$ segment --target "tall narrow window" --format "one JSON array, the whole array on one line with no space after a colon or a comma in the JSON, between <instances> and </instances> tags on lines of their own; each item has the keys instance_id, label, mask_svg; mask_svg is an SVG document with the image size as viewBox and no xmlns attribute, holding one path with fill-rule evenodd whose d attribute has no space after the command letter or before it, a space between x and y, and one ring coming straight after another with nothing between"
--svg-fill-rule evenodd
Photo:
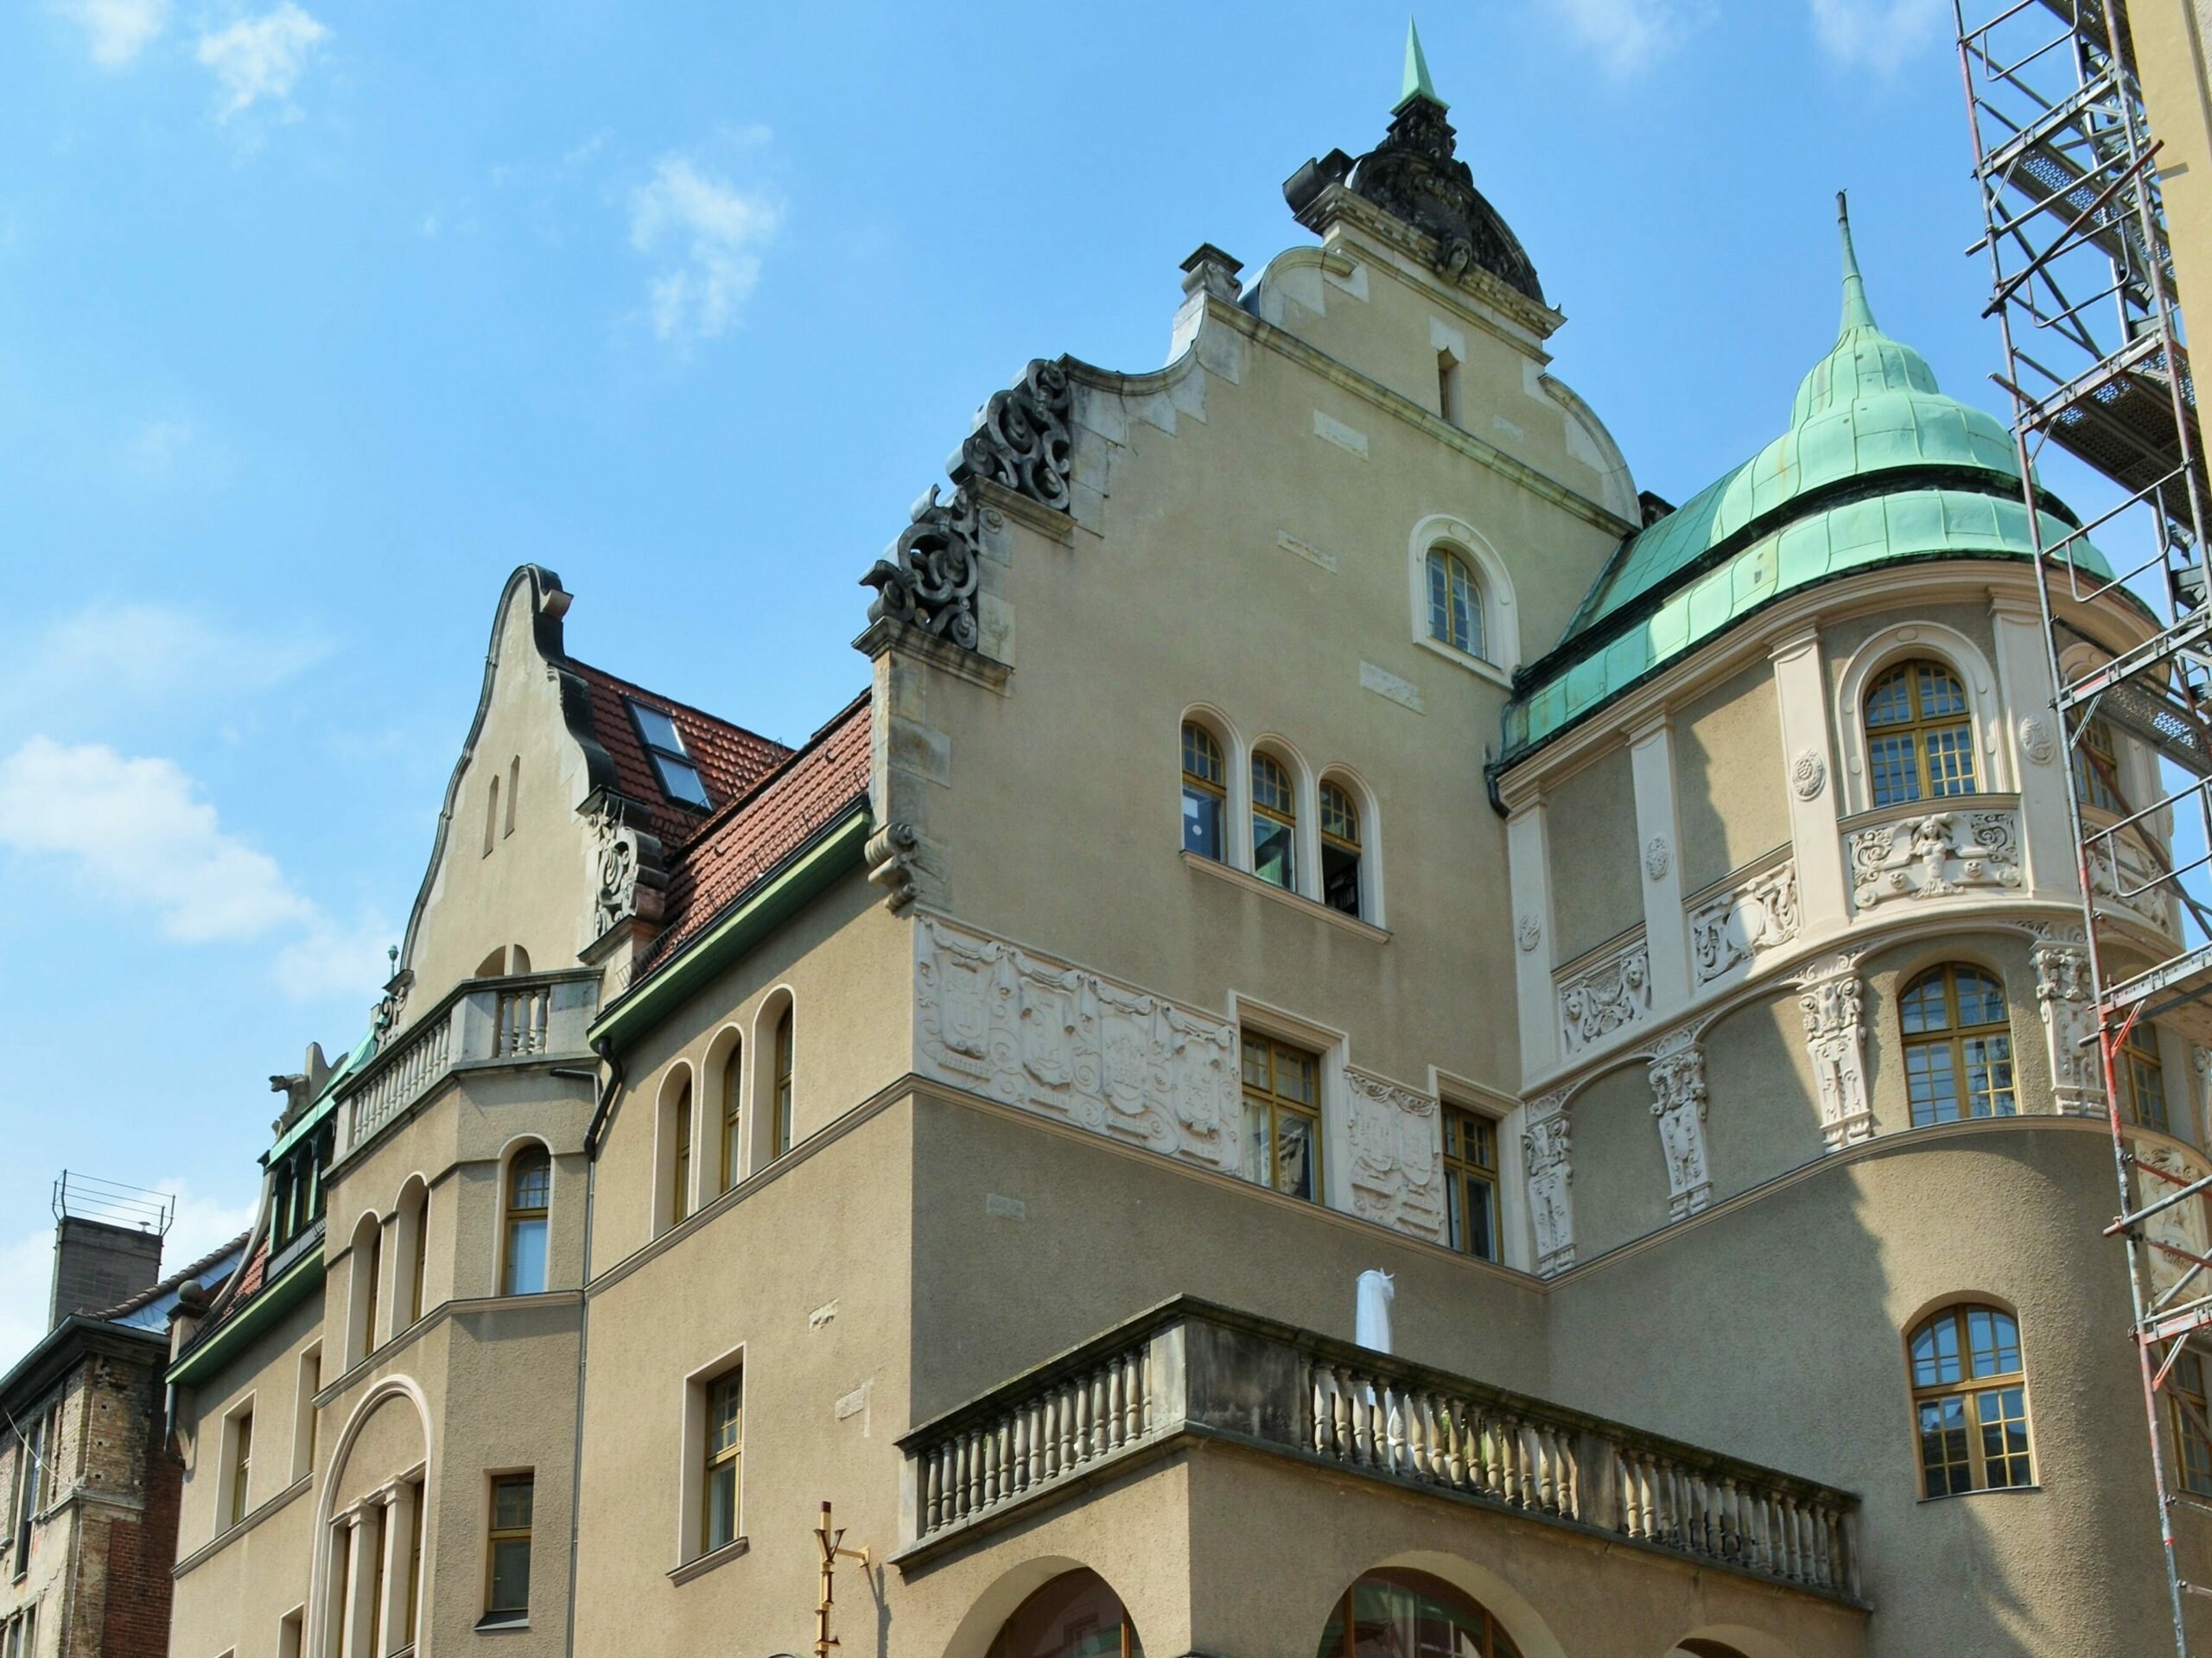
<instances>
[{"instance_id":1,"label":"tall narrow window","mask_svg":"<svg viewBox=\"0 0 2212 1658\"><path fill-rule=\"evenodd\" d=\"M497 1477L493 1483L487 1555L487 1588L486 1609L487 1617L506 1619L526 1616L529 1605L534 1495L534 1474L523 1473Z\"/></svg>"},{"instance_id":2,"label":"tall narrow window","mask_svg":"<svg viewBox=\"0 0 2212 1658\"><path fill-rule=\"evenodd\" d=\"M741 1369L731 1371L710 1383L708 1389L702 1509L701 1551L710 1551L733 1541L739 1534L740 1465L742 1448L743 1381Z\"/></svg>"},{"instance_id":3,"label":"tall narrow window","mask_svg":"<svg viewBox=\"0 0 2212 1658\"><path fill-rule=\"evenodd\" d=\"M1245 1178L1294 1196L1318 1202L1321 1194L1319 1062L1316 1057L1261 1035L1247 1032L1242 1045L1246 1130Z\"/></svg>"},{"instance_id":4,"label":"tall narrow window","mask_svg":"<svg viewBox=\"0 0 2212 1658\"><path fill-rule=\"evenodd\" d=\"M1361 914L1362 842L1360 822L1357 806L1349 791L1335 782L1323 781L1319 791L1323 893L1325 903L1345 914L1357 917Z\"/></svg>"},{"instance_id":5,"label":"tall narrow window","mask_svg":"<svg viewBox=\"0 0 2212 1658\"><path fill-rule=\"evenodd\" d=\"M2212 1403L2208 1403L2206 1369L2201 1355L2194 1348L2185 1347L2175 1364L2168 1385L2173 1417L2182 1489L2199 1496L2212 1496Z\"/></svg>"},{"instance_id":6,"label":"tall narrow window","mask_svg":"<svg viewBox=\"0 0 2212 1658\"><path fill-rule=\"evenodd\" d=\"M1187 721L1181 727L1183 846L1190 852L1218 862L1224 858L1224 828L1226 807L1224 761L1218 740L1205 727Z\"/></svg>"},{"instance_id":7,"label":"tall narrow window","mask_svg":"<svg viewBox=\"0 0 2212 1658\"><path fill-rule=\"evenodd\" d=\"M512 1295L542 1293L547 1283L548 1228L551 1167L550 1154L539 1147L520 1152L510 1165L505 1219L504 1293Z\"/></svg>"},{"instance_id":8,"label":"tall narrow window","mask_svg":"<svg viewBox=\"0 0 2212 1658\"><path fill-rule=\"evenodd\" d=\"M1484 617L1481 592L1464 559L1444 548L1431 549L1427 557L1428 629L1431 638L1459 651L1478 657L1486 657Z\"/></svg>"},{"instance_id":9,"label":"tall narrow window","mask_svg":"<svg viewBox=\"0 0 2212 1658\"><path fill-rule=\"evenodd\" d=\"M712 804L702 777L688 752L678 727L664 712L632 702L629 705L635 724L665 795L679 804L704 810Z\"/></svg>"},{"instance_id":10,"label":"tall narrow window","mask_svg":"<svg viewBox=\"0 0 2212 1658\"><path fill-rule=\"evenodd\" d=\"M412 1254L410 1268L408 1325L420 1321L423 1314L428 1259L428 1241L429 1197L426 1191L416 1199L411 1217Z\"/></svg>"},{"instance_id":11,"label":"tall narrow window","mask_svg":"<svg viewBox=\"0 0 2212 1658\"><path fill-rule=\"evenodd\" d=\"M378 1307L381 1293L381 1248L383 1238L381 1224L374 1216L369 1216L357 1229L354 1246L354 1270L360 1289L355 1322L356 1349L353 1356L357 1359L373 1350L378 1344Z\"/></svg>"},{"instance_id":12,"label":"tall narrow window","mask_svg":"<svg viewBox=\"0 0 2212 1658\"><path fill-rule=\"evenodd\" d=\"M515 829L520 762L518 755L511 759L507 784L502 831L503 836L512 835Z\"/></svg>"},{"instance_id":13,"label":"tall narrow window","mask_svg":"<svg viewBox=\"0 0 2212 1658\"><path fill-rule=\"evenodd\" d=\"M732 1047L723 1064L721 1080L721 1096L719 1191L727 1191L737 1185L741 1174L742 1135L741 1100L743 1045L741 1040Z\"/></svg>"},{"instance_id":14,"label":"tall narrow window","mask_svg":"<svg viewBox=\"0 0 2212 1658\"><path fill-rule=\"evenodd\" d=\"M500 779L495 775L489 783L484 824L482 854L487 857L493 850L497 835L500 801Z\"/></svg>"},{"instance_id":15,"label":"tall narrow window","mask_svg":"<svg viewBox=\"0 0 2212 1658\"><path fill-rule=\"evenodd\" d=\"M227 1524L235 1525L245 1520L251 1506L249 1502L252 1452L253 1414L249 1409L232 1419L231 1430L232 1440L227 1507Z\"/></svg>"},{"instance_id":16,"label":"tall narrow window","mask_svg":"<svg viewBox=\"0 0 2212 1658\"><path fill-rule=\"evenodd\" d=\"M321 1385L321 1345L308 1348L298 1359L296 1373L291 1478L296 1481L308 1476L314 1470L318 1436L317 1413L315 1400Z\"/></svg>"},{"instance_id":17,"label":"tall narrow window","mask_svg":"<svg viewBox=\"0 0 2212 1658\"><path fill-rule=\"evenodd\" d=\"M391 1517L389 1507L376 1503L365 1510L361 1524L366 1532L369 1564L367 1604L368 1639L363 1650L366 1655L381 1655L385 1648L383 1639L388 1553L388 1529Z\"/></svg>"},{"instance_id":18,"label":"tall narrow window","mask_svg":"<svg viewBox=\"0 0 2212 1658\"><path fill-rule=\"evenodd\" d=\"M1446 1105L1443 1112L1444 1159L1448 1240L1451 1247L1486 1261L1498 1261L1497 1129L1493 1120Z\"/></svg>"},{"instance_id":19,"label":"tall narrow window","mask_svg":"<svg viewBox=\"0 0 2212 1658\"><path fill-rule=\"evenodd\" d=\"M2079 731L2074 750L2073 768L2078 798L2085 805L2115 814L2124 814L2127 810L2120 789L2117 756L2112 731L2102 719L2088 720Z\"/></svg>"},{"instance_id":20,"label":"tall narrow window","mask_svg":"<svg viewBox=\"0 0 2212 1658\"><path fill-rule=\"evenodd\" d=\"M1295 890L1294 868L1295 803L1291 778L1286 767L1269 755L1255 754L1252 763L1252 829L1254 873L1261 878L1286 890Z\"/></svg>"},{"instance_id":21,"label":"tall narrow window","mask_svg":"<svg viewBox=\"0 0 2212 1658\"><path fill-rule=\"evenodd\" d=\"M1459 364L1449 350L1438 352L1437 360L1440 414L1443 419L1454 424L1461 423L1459 379Z\"/></svg>"},{"instance_id":22,"label":"tall narrow window","mask_svg":"<svg viewBox=\"0 0 2212 1658\"><path fill-rule=\"evenodd\" d=\"M2154 1027L2138 1019L2114 1056L2114 1072L2119 1083L2124 1109L2130 1121L2164 1132L2170 1130L2163 1067Z\"/></svg>"},{"instance_id":23,"label":"tall narrow window","mask_svg":"<svg viewBox=\"0 0 2212 1658\"><path fill-rule=\"evenodd\" d=\"M789 1152L794 1143L794 1079L793 1014L788 1005L780 1015L775 1032L773 1057L774 1062L775 1155L779 1157Z\"/></svg>"},{"instance_id":24,"label":"tall narrow window","mask_svg":"<svg viewBox=\"0 0 2212 1658\"><path fill-rule=\"evenodd\" d=\"M2024 1395L2024 1378L2016 1322L2011 1314L1987 1305L1962 1305L1945 1309L1914 1329L1910 1342L1914 1402L1917 1419L1923 1496L1934 1497L1986 1489L2029 1485L2033 1482Z\"/></svg>"},{"instance_id":25,"label":"tall narrow window","mask_svg":"<svg viewBox=\"0 0 2212 1658\"><path fill-rule=\"evenodd\" d=\"M1913 981L1898 998L1906 1078L1913 1125L1918 1128L1961 1119L2014 1115L2016 1102L2009 1020L2002 983L1974 966L1951 964L1930 969Z\"/></svg>"},{"instance_id":26,"label":"tall narrow window","mask_svg":"<svg viewBox=\"0 0 2212 1658\"><path fill-rule=\"evenodd\" d=\"M422 1591L422 1558L425 1524L426 1483L418 1481L411 1486L411 1500L409 1505L410 1521L404 1606L404 1644L411 1647L416 1643L418 1609Z\"/></svg>"},{"instance_id":27,"label":"tall narrow window","mask_svg":"<svg viewBox=\"0 0 2212 1658\"><path fill-rule=\"evenodd\" d=\"M1969 706L1962 682L1946 665L1923 660L1904 663L1882 673L1866 696L1865 711L1873 804L1877 808L1902 802L1974 793L1977 786Z\"/></svg>"},{"instance_id":28,"label":"tall narrow window","mask_svg":"<svg viewBox=\"0 0 2212 1658\"><path fill-rule=\"evenodd\" d=\"M669 1210L671 1225L678 1224L688 1217L692 1169L691 1140L693 1124L692 1092L688 1079L683 1085L671 1115L671 1134L674 1140Z\"/></svg>"}]
</instances>

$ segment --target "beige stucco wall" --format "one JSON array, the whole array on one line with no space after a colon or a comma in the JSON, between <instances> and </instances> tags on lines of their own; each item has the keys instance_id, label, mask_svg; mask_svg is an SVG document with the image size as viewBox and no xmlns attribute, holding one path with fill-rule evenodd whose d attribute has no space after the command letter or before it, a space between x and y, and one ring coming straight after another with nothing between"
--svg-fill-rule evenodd
<instances>
[{"instance_id":1,"label":"beige stucco wall","mask_svg":"<svg viewBox=\"0 0 2212 1658\"><path fill-rule=\"evenodd\" d=\"M1684 891L1693 893L1789 841L1790 830L1774 678L1770 666L1762 662L1686 704L1675 721L1675 798Z\"/></svg>"},{"instance_id":2,"label":"beige stucco wall","mask_svg":"<svg viewBox=\"0 0 2212 1658\"><path fill-rule=\"evenodd\" d=\"M1564 963L1642 923L1640 859L1630 755L1624 746L1609 751L1554 785L1548 792L1546 820L1551 867L1558 874L1552 894L1557 958Z\"/></svg>"},{"instance_id":3,"label":"beige stucco wall","mask_svg":"<svg viewBox=\"0 0 2212 1658\"><path fill-rule=\"evenodd\" d=\"M2212 293L2212 70L2208 70L2208 52L2212 52L2212 21L2199 0L2132 0L2126 13L2152 136L2162 144L2157 170L2175 259L2177 287L2186 314L2199 317Z\"/></svg>"}]
</instances>

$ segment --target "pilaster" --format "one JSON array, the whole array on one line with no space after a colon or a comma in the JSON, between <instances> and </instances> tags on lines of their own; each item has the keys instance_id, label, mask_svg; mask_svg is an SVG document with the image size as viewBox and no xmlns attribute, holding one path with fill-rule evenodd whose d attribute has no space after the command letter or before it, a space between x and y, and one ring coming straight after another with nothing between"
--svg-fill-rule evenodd
<instances>
[{"instance_id":1,"label":"pilaster","mask_svg":"<svg viewBox=\"0 0 2212 1658\"><path fill-rule=\"evenodd\" d=\"M1784 780L1796 874L1802 928L1815 937L1838 932L1849 924L1848 886L1837 826L1838 772L1827 714L1828 702L1818 632L1809 628L1780 641L1771 652L1785 770Z\"/></svg>"},{"instance_id":2,"label":"pilaster","mask_svg":"<svg viewBox=\"0 0 2212 1658\"><path fill-rule=\"evenodd\" d=\"M1682 900L1671 729L1662 714L1629 732L1639 862L1638 879L1642 894L1654 1019L1662 1020L1688 1004L1690 983L1689 940Z\"/></svg>"},{"instance_id":3,"label":"pilaster","mask_svg":"<svg viewBox=\"0 0 2212 1658\"><path fill-rule=\"evenodd\" d=\"M1507 830L1521 1064L1523 1077L1548 1073L1558 1059L1558 1022L1552 975L1554 954L1545 804L1540 797L1516 809L1508 819Z\"/></svg>"},{"instance_id":4,"label":"pilaster","mask_svg":"<svg viewBox=\"0 0 2212 1658\"><path fill-rule=\"evenodd\" d=\"M383 1604L381 1610L382 1648L390 1653L406 1644L409 1605L416 1592L410 1568L416 1524L416 1491L412 1483L403 1483L391 1490L383 1506Z\"/></svg>"},{"instance_id":5,"label":"pilaster","mask_svg":"<svg viewBox=\"0 0 2212 1658\"><path fill-rule=\"evenodd\" d=\"M1993 777L1988 786L1996 791L2015 786L2019 792L2027 891L2074 890L2075 856L2062 767L2068 763L2063 724L2054 708L2046 645L2039 611L2033 604L2010 595L1993 595L1990 607L1999 700L1998 756L2007 772Z\"/></svg>"}]
</instances>

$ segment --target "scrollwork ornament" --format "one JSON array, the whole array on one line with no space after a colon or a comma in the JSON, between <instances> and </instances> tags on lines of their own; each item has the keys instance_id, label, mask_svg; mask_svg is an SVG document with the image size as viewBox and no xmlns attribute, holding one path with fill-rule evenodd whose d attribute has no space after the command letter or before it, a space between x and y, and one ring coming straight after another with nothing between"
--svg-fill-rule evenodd
<instances>
[{"instance_id":1,"label":"scrollwork ornament","mask_svg":"<svg viewBox=\"0 0 2212 1658\"><path fill-rule=\"evenodd\" d=\"M1800 799L1808 800L1817 797L1824 786L1826 776L1825 761L1818 753L1808 747L1800 752L1792 765L1790 773L1792 788Z\"/></svg>"},{"instance_id":2,"label":"scrollwork ornament","mask_svg":"<svg viewBox=\"0 0 2212 1658\"><path fill-rule=\"evenodd\" d=\"M1541 937L1541 930L1536 916L1525 912L1519 918L1516 932L1516 943L1523 953L1534 952Z\"/></svg>"}]
</instances>

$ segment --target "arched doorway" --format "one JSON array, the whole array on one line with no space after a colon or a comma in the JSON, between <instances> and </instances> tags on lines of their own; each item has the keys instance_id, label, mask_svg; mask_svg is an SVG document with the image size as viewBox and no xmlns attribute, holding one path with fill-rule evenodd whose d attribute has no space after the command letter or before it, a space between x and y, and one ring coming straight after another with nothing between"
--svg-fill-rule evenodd
<instances>
[{"instance_id":1,"label":"arched doorway","mask_svg":"<svg viewBox=\"0 0 2212 1658\"><path fill-rule=\"evenodd\" d=\"M988 1658L1142 1658L1142 1646L1118 1596L1095 1571L1080 1569L1061 1573L1029 1595L1001 1628L988 1649Z\"/></svg>"},{"instance_id":2,"label":"arched doorway","mask_svg":"<svg viewBox=\"0 0 2212 1658\"><path fill-rule=\"evenodd\" d=\"M1403 1568L1378 1568L1362 1576L1340 1597L1323 1631L1315 1658L1523 1658L1520 1648L1489 1610L1454 1586L1427 1573Z\"/></svg>"}]
</instances>

